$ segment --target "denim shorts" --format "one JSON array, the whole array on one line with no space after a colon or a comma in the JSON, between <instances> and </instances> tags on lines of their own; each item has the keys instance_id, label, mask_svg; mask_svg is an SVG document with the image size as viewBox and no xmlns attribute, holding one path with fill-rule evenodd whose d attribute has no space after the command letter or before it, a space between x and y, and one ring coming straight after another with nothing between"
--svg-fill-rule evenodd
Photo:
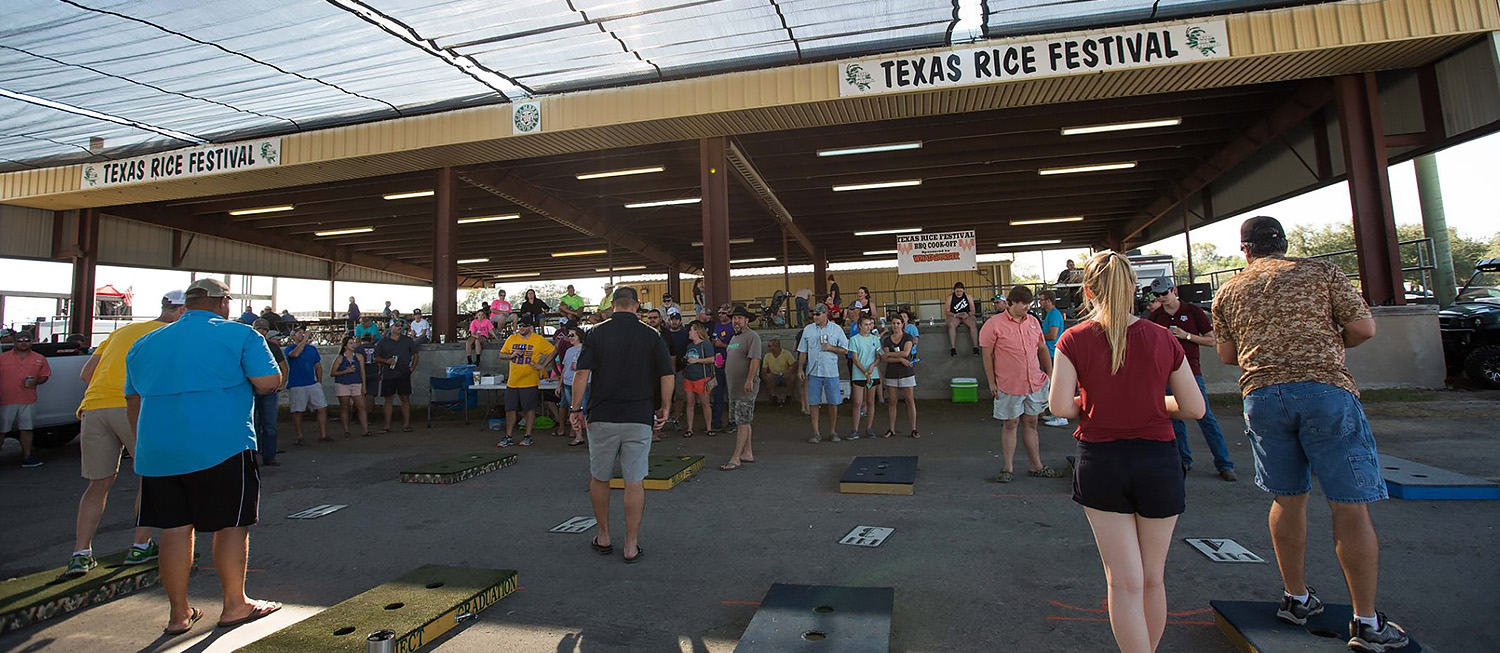
<instances>
[{"instance_id":1,"label":"denim shorts","mask_svg":"<svg viewBox=\"0 0 1500 653\"><path fill-rule=\"evenodd\" d=\"M1339 503L1368 503L1388 498L1371 429L1359 401L1353 394L1339 387L1315 382L1295 382L1256 389L1246 396L1244 404L1247 432L1255 459L1257 485L1275 495L1300 495L1311 491L1311 475L1316 475L1326 499Z\"/></svg>"},{"instance_id":2,"label":"denim shorts","mask_svg":"<svg viewBox=\"0 0 1500 653\"><path fill-rule=\"evenodd\" d=\"M836 406L842 404L842 391L839 377L808 376L806 382L807 386L806 391L809 406L826 405Z\"/></svg>"}]
</instances>

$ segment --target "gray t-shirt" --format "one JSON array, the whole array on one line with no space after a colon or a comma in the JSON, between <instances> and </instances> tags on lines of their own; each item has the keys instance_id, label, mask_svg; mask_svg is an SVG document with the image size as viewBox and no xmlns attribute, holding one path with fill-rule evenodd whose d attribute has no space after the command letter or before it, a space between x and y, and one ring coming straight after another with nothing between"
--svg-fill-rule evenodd
<instances>
[{"instance_id":1,"label":"gray t-shirt","mask_svg":"<svg viewBox=\"0 0 1500 653\"><path fill-rule=\"evenodd\" d=\"M741 399L745 397L744 387L751 360L759 360L763 354L761 337L754 331L747 328L732 338L727 349L725 377L731 399ZM748 396L754 397L759 388L759 374L753 380L753 393Z\"/></svg>"}]
</instances>

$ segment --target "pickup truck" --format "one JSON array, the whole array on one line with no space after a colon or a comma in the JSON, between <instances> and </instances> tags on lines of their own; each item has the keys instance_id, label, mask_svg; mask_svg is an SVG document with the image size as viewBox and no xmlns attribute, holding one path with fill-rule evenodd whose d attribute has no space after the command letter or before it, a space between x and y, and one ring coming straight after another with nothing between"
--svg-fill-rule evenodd
<instances>
[{"instance_id":1,"label":"pickup truck","mask_svg":"<svg viewBox=\"0 0 1500 653\"><path fill-rule=\"evenodd\" d=\"M68 444L79 434L79 422L77 411L87 386L80 378L80 373L90 356L89 352L72 343L35 343L32 350L47 357L52 374L47 383L37 387L38 401L34 409L34 445L41 447L58 447ZM20 436L17 431L3 435L14 438ZM0 347L0 351L8 351L12 346L7 344Z\"/></svg>"}]
</instances>

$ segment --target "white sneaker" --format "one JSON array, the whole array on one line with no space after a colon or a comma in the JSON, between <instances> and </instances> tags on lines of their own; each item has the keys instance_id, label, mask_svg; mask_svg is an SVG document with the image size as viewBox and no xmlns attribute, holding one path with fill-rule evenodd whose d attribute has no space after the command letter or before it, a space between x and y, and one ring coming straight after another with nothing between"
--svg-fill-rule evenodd
<instances>
[{"instance_id":1,"label":"white sneaker","mask_svg":"<svg viewBox=\"0 0 1500 653\"><path fill-rule=\"evenodd\" d=\"M1043 422L1046 426L1053 427L1060 427L1067 426L1069 422L1068 419L1057 416L1051 416L1044 419Z\"/></svg>"}]
</instances>

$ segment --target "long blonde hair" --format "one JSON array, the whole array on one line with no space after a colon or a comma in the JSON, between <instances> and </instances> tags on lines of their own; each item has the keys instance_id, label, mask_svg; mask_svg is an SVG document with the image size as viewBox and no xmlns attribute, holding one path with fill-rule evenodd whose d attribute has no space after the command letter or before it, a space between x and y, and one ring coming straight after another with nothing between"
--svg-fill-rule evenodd
<instances>
[{"instance_id":1,"label":"long blonde hair","mask_svg":"<svg viewBox=\"0 0 1500 653\"><path fill-rule=\"evenodd\" d=\"M1087 261L1083 268L1083 284L1086 291L1086 316L1097 323L1104 332L1111 351L1111 374L1117 373L1124 364L1126 352L1126 336L1133 312L1137 287L1137 277L1126 257L1113 251L1104 251L1096 254Z\"/></svg>"}]
</instances>

